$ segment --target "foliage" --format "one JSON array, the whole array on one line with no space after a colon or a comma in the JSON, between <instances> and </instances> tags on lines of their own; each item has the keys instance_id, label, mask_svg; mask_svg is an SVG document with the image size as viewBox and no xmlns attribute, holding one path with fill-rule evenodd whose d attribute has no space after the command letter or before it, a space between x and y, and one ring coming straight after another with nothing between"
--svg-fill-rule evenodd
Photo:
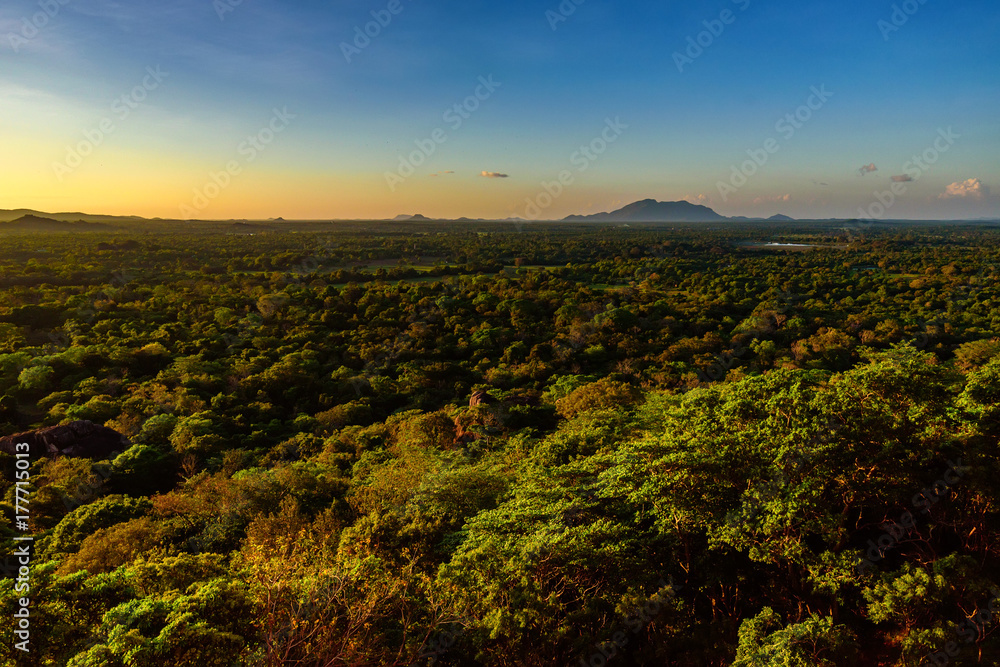
<instances>
[{"instance_id":1,"label":"foliage","mask_svg":"<svg viewBox=\"0 0 1000 667\"><path fill-rule=\"evenodd\" d=\"M955 642L965 662L1000 663L994 614L1000 568L997 441L1000 436L1000 285L1000 235L988 225L882 225L855 234L837 223L634 226L408 222L404 223L194 223L182 229L125 224L94 235L0 236L0 434L8 435L80 418L105 423L130 438L131 446L108 461L73 458L30 460L32 651L28 665L488 665L916 665ZM12 456L0 486L9 517L17 499ZM10 576L0 582L4 614L21 595ZM0 630L0 662L13 663L11 623ZM775 241L818 245L809 253L766 248ZM7 554L16 548L10 524L0 530Z\"/></svg>"}]
</instances>

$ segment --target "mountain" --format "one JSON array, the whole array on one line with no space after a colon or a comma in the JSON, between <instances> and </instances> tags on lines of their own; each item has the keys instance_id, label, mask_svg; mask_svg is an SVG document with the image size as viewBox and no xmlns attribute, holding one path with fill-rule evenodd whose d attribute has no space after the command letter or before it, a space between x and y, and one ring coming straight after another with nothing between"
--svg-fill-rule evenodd
<instances>
[{"instance_id":1,"label":"mountain","mask_svg":"<svg viewBox=\"0 0 1000 667\"><path fill-rule=\"evenodd\" d=\"M575 215L567 217L564 221L621 222L710 222L725 221L729 219L707 207L690 203L686 201L668 202L661 202L651 199L646 199L609 213L600 213L592 215Z\"/></svg>"},{"instance_id":2,"label":"mountain","mask_svg":"<svg viewBox=\"0 0 1000 667\"><path fill-rule=\"evenodd\" d=\"M769 221L782 222L786 222L795 221L795 219L781 214L777 214L767 219Z\"/></svg>"},{"instance_id":3,"label":"mountain","mask_svg":"<svg viewBox=\"0 0 1000 667\"><path fill-rule=\"evenodd\" d=\"M78 212L62 213L47 213L29 209L17 209L13 210L0 210L0 222L11 222L27 216L35 216L61 222L96 222L119 221L140 221L144 219L137 216L120 216L87 214Z\"/></svg>"},{"instance_id":4,"label":"mountain","mask_svg":"<svg viewBox=\"0 0 1000 667\"><path fill-rule=\"evenodd\" d=\"M395 217L392 221L430 221L430 219L420 214L411 215L407 215L403 214Z\"/></svg>"}]
</instances>

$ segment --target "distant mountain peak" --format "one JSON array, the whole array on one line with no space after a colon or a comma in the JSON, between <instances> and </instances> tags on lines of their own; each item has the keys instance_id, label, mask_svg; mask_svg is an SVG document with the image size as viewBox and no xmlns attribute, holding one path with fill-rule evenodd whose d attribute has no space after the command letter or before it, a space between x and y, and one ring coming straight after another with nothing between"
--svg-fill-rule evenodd
<instances>
[{"instance_id":1,"label":"distant mountain peak","mask_svg":"<svg viewBox=\"0 0 1000 667\"><path fill-rule=\"evenodd\" d=\"M60 222L54 219L40 216L28 213L12 221L10 224L52 224Z\"/></svg>"},{"instance_id":2,"label":"distant mountain peak","mask_svg":"<svg viewBox=\"0 0 1000 667\"><path fill-rule=\"evenodd\" d=\"M740 216L727 217L719 214L709 207L685 201L663 202L652 199L643 199L627 205L615 211L588 215L571 215L563 220L568 221L648 223L663 222L749 222L753 221L786 222L794 221L794 218L779 214L766 219Z\"/></svg>"},{"instance_id":3,"label":"distant mountain peak","mask_svg":"<svg viewBox=\"0 0 1000 667\"><path fill-rule=\"evenodd\" d=\"M395 217L392 221L429 221L430 219L421 214L417 214L411 215L403 214Z\"/></svg>"},{"instance_id":4,"label":"distant mountain peak","mask_svg":"<svg viewBox=\"0 0 1000 667\"><path fill-rule=\"evenodd\" d=\"M684 201L668 202L660 202L654 199L645 199L633 203L615 211L588 215L576 215L565 218L566 221L597 221L620 222L707 222L724 221L728 219L708 207Z\"/></svg>"}]
</instances>

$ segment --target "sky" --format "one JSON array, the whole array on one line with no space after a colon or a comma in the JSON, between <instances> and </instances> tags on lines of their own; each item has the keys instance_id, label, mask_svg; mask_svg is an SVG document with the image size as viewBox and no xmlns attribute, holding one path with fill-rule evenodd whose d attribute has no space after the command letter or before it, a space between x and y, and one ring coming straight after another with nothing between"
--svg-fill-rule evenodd
<instances>
[{"instance_id":1,"label":"sky","mask_svg":"<svg viewBox=\"0 0 1000 667\"><path fill-rule=\"evenodd\" d=\"M431 217L556 219L572 214L606 212L640 199L702 203L725 215L837 218L956 219L1000 216L1000 5L994 0L845 0L837 3L794 0L692 0L681 2L402 0L279 3L272 0L7 0L0 9L0 208L209 219L284 217L288 219L383 218L418 213Z\"/></svg>"}]
</instances>

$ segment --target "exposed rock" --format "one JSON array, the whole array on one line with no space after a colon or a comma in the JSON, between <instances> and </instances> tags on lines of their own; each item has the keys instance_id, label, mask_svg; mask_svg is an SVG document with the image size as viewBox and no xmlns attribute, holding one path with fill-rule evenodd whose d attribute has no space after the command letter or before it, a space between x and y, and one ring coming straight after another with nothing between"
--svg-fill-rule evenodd
<instances>
[{"instance_id":1,"label":"exposed rock","mask_svg":"<svg viewBox=\"0 0 1000 667\"><path fill-rule=\"evenodd\" d=\"M498 402L484 390L481 390L476 392L471 396L469 405L472 407L476 407L482 405L489 405Z\"/></svg>"},{"instance_id":2,"label":"exposed rock","mask_svg":"<svg viewBox=\"0 0 1000 667\"><path fill-rule=\"evenodd\" d=\"M15 446L20 443L27 443L30 447L31 459L46 456L52 458L61 457L103 459L116 452L123 452L131 446L127 438L113 429L97 425L89 421L77 421L71 423L0 438L0 451L10 454L18 453Z\"/></svg>"}]
</instances>

